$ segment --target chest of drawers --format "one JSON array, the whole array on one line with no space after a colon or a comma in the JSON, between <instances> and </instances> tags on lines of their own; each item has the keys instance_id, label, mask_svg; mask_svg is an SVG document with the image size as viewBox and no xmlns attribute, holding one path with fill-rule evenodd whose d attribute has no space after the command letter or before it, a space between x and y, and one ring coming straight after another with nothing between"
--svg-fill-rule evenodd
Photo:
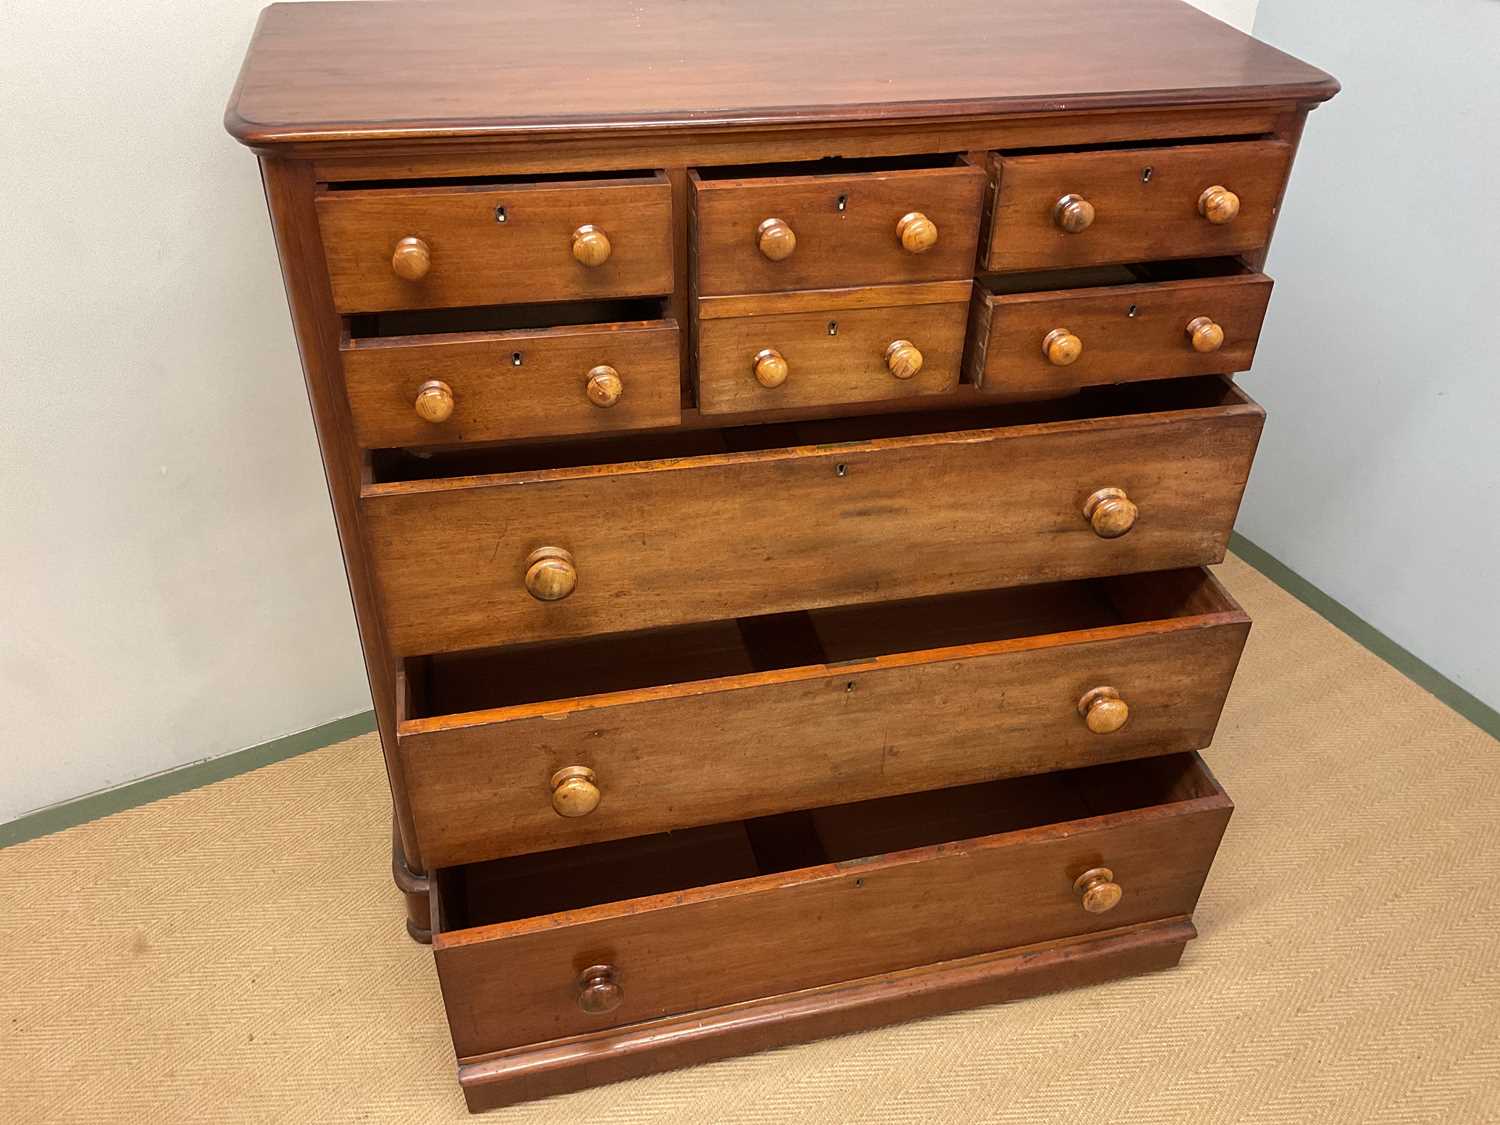
<instances>
[{"instance_id":1,"label":"chest of drawers","mask_svg":"<svg viewBox=\"0 0 1500 1125\"><path fill-rule=\"evenodd\" d=\"M1250 623L1204 567L1223 558L1264 415L1230 378L1250 366L1272 285L1261 269L1306 113L1338 90L1334 80L1173 0L906 4L772 0L744 6L438 3L277 4L264 13L226 117L231 133L258 153L333 503L393 794L395 872L413 937L431 942L467 1101L477 1109L734 1053L1175 965L1232 804L1203 763Z\"/></svg>"}]
</instances>

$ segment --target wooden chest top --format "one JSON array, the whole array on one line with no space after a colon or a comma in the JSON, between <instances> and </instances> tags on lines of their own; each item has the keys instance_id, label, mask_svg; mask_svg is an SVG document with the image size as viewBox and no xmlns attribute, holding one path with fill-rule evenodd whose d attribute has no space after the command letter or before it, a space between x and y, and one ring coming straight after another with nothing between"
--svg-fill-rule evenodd
<instances>
[{"instance_id":1,"label":"wooden chest top","mask_svg":"<svg viewBox=\"0 0 1500 1125\"><path fill-rule=\"evenodd\" d=\"M638 0L624 5L588 0L439 0L429 3L357 2L274 4L264 11L225 118L231 134L255 147L292 143L535 135L558 131L704 129L720 126L833 124L1137 107L1326 100L1339 90L1335 79L1176 0L928 0L755 0Z\"/></svg>"}]
</instances>

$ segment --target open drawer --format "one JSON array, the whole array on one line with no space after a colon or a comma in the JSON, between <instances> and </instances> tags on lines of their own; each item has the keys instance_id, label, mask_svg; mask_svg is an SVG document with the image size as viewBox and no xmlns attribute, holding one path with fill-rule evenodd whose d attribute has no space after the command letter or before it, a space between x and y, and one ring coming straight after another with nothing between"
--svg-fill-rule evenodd
<instances>
[{"instance_id":1,"label":"open drawer","mask_svg":"<svg viewBox=\"0 0 1500 1125\"><path fill-rule=\"evenodd\" d=\"M1082 386L1249 370L1272 289L1272 279L1233 260L1215 260L1108 267L1029 274L989 275L975 286L968 355L968 379L985 394L1018 399L1071 393Z\"/></svg>"},{"instance_id":2,"label":"open drawer","mask_svg":"<svg viewBox=\"0 0 1500 1125\"><path fill-rule=\"evenodd\" d=\"M439 870L432 881L433 952L459 1060L492 1052L991 952L1191 915L1233 806L1196 754L1182 754L864 802Z\"/></svg>"},{"instance_id":3,"label":"open drawer","mask_svg":"<svg viewBox=\"0 0 1500 1125\"><path fill-rule=\"evenodd\" d=\"M399 657L840 605L1207 564L1222 560L1263 422L1263 411L1228 381L1207 377L1094 389L1061 401L758 426L418 457L378 450L362 493L362 510L389 643Z\"/></svg>"},{"instance_id":4,"label":"open drawer","mask_svg":"<svg viewBox=\"0 0 1500 1125\"><path fill-rule=\"evenodd\" d=\"M564 847L725 820L1203 747L1210 742L1246 637L1249 620L1211 574L1192 569L748 619L405 661L400 687L398 745L421 852L435 866Z\"/></svg>"}]
</instances>

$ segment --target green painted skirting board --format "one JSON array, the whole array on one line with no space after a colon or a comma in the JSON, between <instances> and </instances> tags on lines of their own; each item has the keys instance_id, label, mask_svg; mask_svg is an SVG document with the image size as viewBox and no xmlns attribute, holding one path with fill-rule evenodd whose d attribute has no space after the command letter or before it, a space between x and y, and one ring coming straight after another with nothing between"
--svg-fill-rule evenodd
<instances>
[{"instance_id":1,"label":"green painted skirting board","mask_svg":"<svg viewBox=\"0 0 1500 1125\"><path fill-rule=\"evenodd\" d=\"M1238 533L1233 533L1229 544L1232 552L1368 650L1382 659L1466 719L1493 737L1500 738L1500 713L1446 677L1258 546Z\"/></svg>"},{"instance_id":2,"label":"green painted skirting board","mask_svg":"<svg viewBox=\"0 0 1500 1125\"><path fill-rule=\"evenodd\" d=\"M375 730L374 712L365 712L251 748L191 764L33 812L0 827L0 847L26 841L221 780ZM1500 713L1470 694L1237 532L1231 537L1231 550L1255 569L1485 732L1500 739Z\"/></svg>"},{"instance_id":3,"label":"green painted skirting board","mask_svg":"<svg viewBox=\"0 0 1500 1125\"><path fill-rule=\"evenodd\" d=\"M16 844L222 780L375 730L374 711L367 711L262 744L215 758L199 761L43 808L0 826L0 847Z\"/></svg>"}]
</instances>

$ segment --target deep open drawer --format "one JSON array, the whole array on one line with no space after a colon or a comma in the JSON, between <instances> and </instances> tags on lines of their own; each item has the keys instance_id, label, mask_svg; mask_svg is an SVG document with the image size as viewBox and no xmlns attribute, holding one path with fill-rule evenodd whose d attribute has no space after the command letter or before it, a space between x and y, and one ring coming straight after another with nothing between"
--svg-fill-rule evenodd
<instances>
[{"instance_id":1,"label":"deep open drawer","mask_svg":"<svg viewBox=\"0 0 1500 1125\"><path fill-rule=\"evenodd\" d=\"M726 820L1208 746L1248 632L1248 618L1210 574L1193 569L754 618L406 661L400 684L398 745L422 855L436 867Z\"/></svg>"},{"instance_id":2,"label":"deep open drawer","mask_svg":"<svg viewBox=\"0 0 1500 1125\"><path fill-rule=\"evenodd\" d=\"M433 880L433 944L438 973L459 1058L961 957L1192 914L1233 805L1196 754L1183 754L903 796L440 870ZM1111 909L1090 913L1075 883L1102 868L1121 893Z\"/></svg>"}]
</instances>

